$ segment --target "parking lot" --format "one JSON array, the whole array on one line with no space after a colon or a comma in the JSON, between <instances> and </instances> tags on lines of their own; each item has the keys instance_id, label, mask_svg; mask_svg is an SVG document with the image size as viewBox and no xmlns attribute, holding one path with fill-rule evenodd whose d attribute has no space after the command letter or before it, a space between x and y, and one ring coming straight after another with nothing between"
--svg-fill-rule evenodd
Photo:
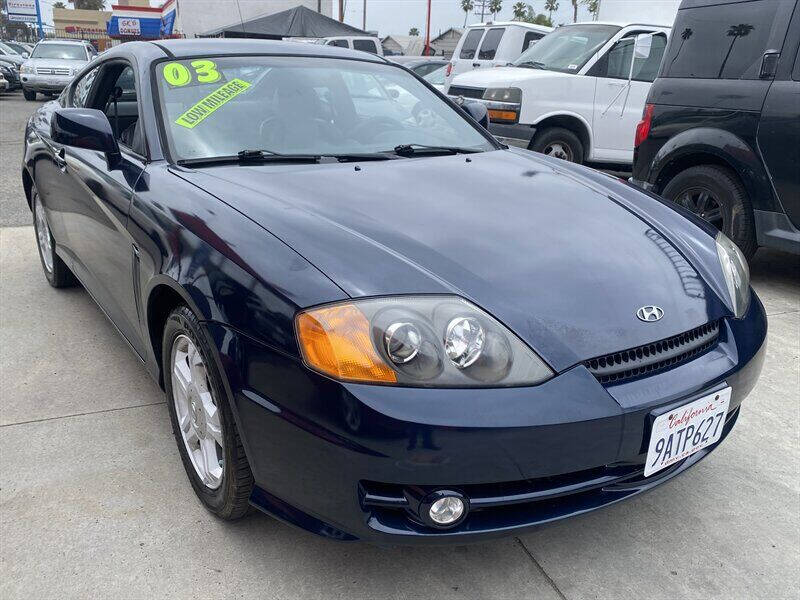
<instances>
[{"instance_id":1,"label":"parking lot","mask_svg":"<svg viewBox=\"0 0 800 600\"><path fill-rule=\"evenodd\" d=\"M24 123L37 103L23 101L20 91L0 96L0 598L146 598L150 597L383 598L797 598L800 581L800 274L797 256L760 250L751 264L752 279L769 315L768 352L761 379L746 402L737 426L719 450L684 475L644 495L603 510L501 541L460 547L383 548L326 541L257 513L231 525L216 519L203 509L188 483L172 435L164 397L101 311L82 289L54 290L43 277L19 174Z\"/></svg>"}]
</instances>

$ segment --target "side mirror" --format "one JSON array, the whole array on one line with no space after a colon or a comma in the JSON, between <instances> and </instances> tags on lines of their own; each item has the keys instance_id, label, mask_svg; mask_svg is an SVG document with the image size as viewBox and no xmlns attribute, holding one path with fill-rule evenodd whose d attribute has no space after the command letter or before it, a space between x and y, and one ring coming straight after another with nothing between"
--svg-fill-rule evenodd
<instances>
[{"instance_id":1,"label":"side mirror","mask_svg":"<svg viewBox=\"0 0 800 600\"><path fill-rule=\"evenodd\" d=\"M484 128L488 130L489 122L487 106L480 102L464 102L461 107L475 120Z\"/></svg>"},{"instance_id":2,"label":"side mirror","mask_svg":"<svg viewBox=\"0 0 800 600\"><path fill-rule=\"evenodd\" d=\"M388 88L387 91L389 95L392 99L396 99L399 97L400 93L396 88Z\"/></svg>"},{"instance_id":3,"label":"side mirror","mask_svg":"<svg viewBox=\"0 0 800 600\"><path fill-rule=\"evenodd\" d=\"M54 111L51 120L51 128L50 132L53 142L67 146L103 152L106 156L109 167L113 169L119 161L120 153L118 144L107 116L101 110L80 108L59 108Z\"/></svg>"},{"instance_id":4,"label":"side mirror","mask_svg":"<svg viewBox=\"0 0 800 600\"><path fill-rule=\"evenodd\" d=\"M653 34L648 34L640 34L636 36L634 46L634 59L647 59L650 55L652 44Z\"/></svg>"}]
</instances>

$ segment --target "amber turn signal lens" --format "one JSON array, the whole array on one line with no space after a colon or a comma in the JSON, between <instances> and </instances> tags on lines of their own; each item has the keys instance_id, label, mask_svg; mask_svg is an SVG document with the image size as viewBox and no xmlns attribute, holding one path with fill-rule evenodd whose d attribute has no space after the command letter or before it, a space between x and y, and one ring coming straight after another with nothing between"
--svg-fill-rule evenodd
<instances>
[{"instance_id":1,"label":"amber turn signal lens","mask_svg":"<svg viewBox=\"0 0 800 600\"><path fill-rule=\"evenodd\" d=\"M320 372L340 380L364 382L396 383L397 379L394 371L384 363L373 347L369 321L357 307L351 304L340 304L300 313L296 319L296 324L301 352L307 365Z\"/></svg>"},{"instance_id":2,"label":"amber turn signal lens","mask_svg":"<svg viewBox=\"0 0 800 600\"><path fill-rule=\"evenodd\" d=\"M495 121L515 121L517 118L517 111L512 111L489 109L488 114L490 120Z\"/></svg>"}]
</instances>

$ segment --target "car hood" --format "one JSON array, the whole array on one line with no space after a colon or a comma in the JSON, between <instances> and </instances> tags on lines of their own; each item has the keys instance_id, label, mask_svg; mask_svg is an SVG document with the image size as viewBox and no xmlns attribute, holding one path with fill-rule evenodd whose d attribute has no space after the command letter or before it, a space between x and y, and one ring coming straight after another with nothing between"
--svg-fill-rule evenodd
<instances>
[{"instance_id":1,"label":"car hood","mask_svg":"<svg viewBox=\"0 0 800 600\"><path fill-rule=\"evenodd\" d=\"M517 67L499 67L488 69L478 69L458 75L451 80L451 85L486 88L491 87L507 87L525 81L560 78L565 77L573 77L573 75L555 71Z\"/></svg>"},{"instance_id":2,"label":"car hood","mask_svg":"<svg viewBox=\"0 0 800 600\"><path fill-rule=\"evenodd\" d=\"M586 169L560 165L560 161L540 159L528 151L497 151L478 154L406 159L354 164L219 166L193 170L174 168L172 172L213 194L274 234L323 272L352 297L421 293L455 293L470 299L510 327L558 371L587 359L655 341L692 329L727 312L715 293L660 229L643 219L629 200L619 201ZM691 237L707 237L705 262L716 258L712 237L680 217L678 221ZM663 308L664 318L647 324L636 318L638 308L653 305ZM656 200L630 189L627 193L676 214Z\"/></svg>"},{"instance_id":3,"label":"car hood","mask_svg":"<svg viewBox=\"0 0 800 600\"><path fill-rule=\"evenodd\" d=\"M37 68L63 68L80 69L89 61L81 60L59 59L35 58L26 60L26 64Z\"/></svg>"}]
</instances>

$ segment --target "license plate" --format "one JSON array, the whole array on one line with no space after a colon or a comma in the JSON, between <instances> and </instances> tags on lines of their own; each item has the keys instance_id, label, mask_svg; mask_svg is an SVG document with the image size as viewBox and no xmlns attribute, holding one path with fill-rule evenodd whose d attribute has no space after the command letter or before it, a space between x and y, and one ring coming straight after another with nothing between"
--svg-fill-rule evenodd
<instances>
[{"instance_id":1,"label":"license plate","mask_svg":"<svg viewBox=\"0 0 800 600\"><path fill-rule=\"evenodd\" d=\"M714 443L721 437L730 400L731 388L725 388L659 416L654 420L644 473L646 477L684 459L705 447Z\"/></svg>"}]
</instances>

